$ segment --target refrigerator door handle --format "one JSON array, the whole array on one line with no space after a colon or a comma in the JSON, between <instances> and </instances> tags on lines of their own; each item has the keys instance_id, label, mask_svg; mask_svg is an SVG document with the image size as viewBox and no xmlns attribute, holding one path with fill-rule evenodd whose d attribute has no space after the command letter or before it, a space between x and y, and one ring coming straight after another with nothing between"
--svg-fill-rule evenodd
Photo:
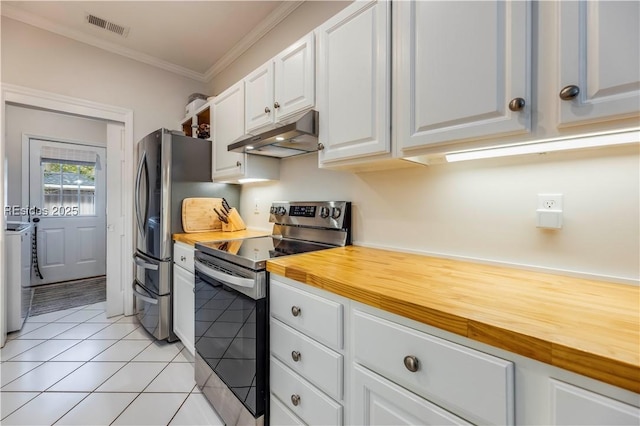
<instances>
[{"instance_id":1,"label":"refrigerator door handle","mask_svg":"<svg viewBox=\"0 0 640 426\"><path fill-rule=\"evenodd\" d=\"M143 236L145 233L144 224L144 220L141 216L140 201L140 187L143 169L144 165L146 161L146 152L144 152L141 157L138 166L135 185L135 204L136 216L138 224L139 230Z\"/></svg>"},{"instance_id":2,"label":"refrigerator door handle","mask_svg":"<svg viewBox=\"0 0 640 426\"><path fill-rule=\"evenodd\" d=\"M158 300L151 297L149 297L137 291L136 287L136 283L134 281L133 286L133 290L134 296L148 303L153 304L158 304Z\"/></svg>"},{"instance_id":3,"label":"refrigerator door handle","mask_svg":"<svg viewBox=\"0 0 640 426\"><path fill-rule=\"evenodd\" d=\"M134 262L139 266L145 269L152 270L158 270L158 265L156 264L146 262L142 259L141 259L137 253L133 256L133 258Z\"/></svg>"}]
</instances>

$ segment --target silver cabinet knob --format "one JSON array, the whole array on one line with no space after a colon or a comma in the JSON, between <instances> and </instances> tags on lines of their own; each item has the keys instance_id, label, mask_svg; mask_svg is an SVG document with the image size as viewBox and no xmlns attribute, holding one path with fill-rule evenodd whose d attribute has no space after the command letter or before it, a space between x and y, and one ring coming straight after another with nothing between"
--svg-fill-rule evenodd
<instances>
[{"instance_id":1,"label":"silver cabinet knob","mask_svg":"<svg viewBox=\"0 0 640 426\"><path fill-rule=\"evenodd\" d=\"M301 358L301 353L297 351L292 351L291 355L294 362L299 362Z\"/></svg>"},{"instance_id":2,"label":"silver cabinet knob","mask_svg":"<svg viewBox=\"0 0 640 426\"><path fill-rule=\"evenodd\" d=\"M280 104L277 102L274 103L274 108L278 109L279 107L280 109Z\"/></svg>"},{"instance_id":3,"label":"silver cabinet knob","mask_svg":"<svg viewBox=\"0 0 640 426\"><path fill-rule=\"evenodd\" d=\"M412 372L417 372L419 368L419 363L418 359L414 356L413 355L409 355L404 357L404 364L407 369L408 370Z\"/></svg>"},{"instance_id":4,"label":"silver cabinet knob","mask_svg":"<svg viewBox=\"0 0 640 426\"><path fill-rule=\"evenodd\" d=\"M183 263L184 262L186 261L186 257L185 256L181 256L180 259Z\"/></svg>"},{"instance_id":5,"label":"silver cabinet knob","mask_svg":"<svg viewBox=\"0 0 640 426\"><path fill-rule=\"evenodd\" d=\"M580 88L578 86L574 85L569 85L565 87L560 91L559 96L562 100L569 101L574 99L578 96L580 92Z\"/></svg>"},{"instance_id":6,"label":"silver cabinet knob","mask_svg":"<svg viewBox=\"0 0 640 426\"><path fill-rule=\"evenodd\" d=\"M236 164L237 167L241 167L242 163L239 161L237 161Z\"/></svg>"},{"instance_id":7,"label":"silver cabinet knob","mask_svg":"<svg viewBox=\"0 0 640 426\"><path fill-rule=\"evenodd\" d=\"M292 394L294 395L291 395L291 401L294 406L298 406L300 403L300 396L296 394Z\"/></svg>"},{"instance_id":8,"label":"silver cabinet knob","mask_svg":"<svg viewBox=\"0 0 640 426\"><path fill-rule=\"evenodd\" d=\"M298 317L301 313L301 308L297 306L292 306L291 311L291 312L294 317Z\"/></svg>"},{"instance_id":9,"label":"silver cabinet knob","mask_svg":"<svg viewBox=\"0 0 640 426\"><path fill-rule=\"evenodd\" d=\"M318 150L320 151L324 150L325 147L324 146L322 143L318 143Z\"/></svg>"},{"instance_id":10,"label":"silver cabinet knob","mask_svg":"<svg viewBox=\"0 0 640 426\"><path fill-rule=\"evenodd\" d=\"M271 109L270 111L269 107L265 107L264 112L268 114L269 112L270 114Z\"/></svg>"},{"instance_id":11,"label":"silver cabinet knob","mask_svg":"<svg viewBox=\"0 0 640 426\"><path fill-rule=\"evenodd\" d=\"M513 99L509 102L508 106L510 110L516 112L520 111L524 109L526 103L524 99L519 97Z\"/></svg>"}]
</instances>

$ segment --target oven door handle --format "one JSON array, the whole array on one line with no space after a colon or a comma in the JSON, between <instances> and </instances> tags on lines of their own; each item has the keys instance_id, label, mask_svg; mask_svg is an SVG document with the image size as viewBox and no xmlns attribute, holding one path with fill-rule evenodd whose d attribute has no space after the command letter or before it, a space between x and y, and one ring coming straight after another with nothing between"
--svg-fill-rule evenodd
<instances>
[{"instance_id":1,"label":"oven door handle","mask_svg":"<svg viewBox=\"0 0 640 426\"><path fill-rule=\"evenodd\" d=\"M203 264L196 259L194 262L194 266L196 270L227 285L230 284L235 285L240 287L251 288L255 287L255 279L238 277L221 272L211 268Z\"/></svg>"}]
</instances>

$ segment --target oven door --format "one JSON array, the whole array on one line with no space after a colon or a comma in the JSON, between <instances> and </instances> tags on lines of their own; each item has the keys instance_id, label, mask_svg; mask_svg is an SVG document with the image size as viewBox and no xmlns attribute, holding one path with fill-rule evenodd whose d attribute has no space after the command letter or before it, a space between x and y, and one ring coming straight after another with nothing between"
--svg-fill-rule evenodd
<instances>
[{"instance_id":1,"label":"oven door","mask_svg":"<svg viewBox=\"0 0 640 426\"><path fill-rule=\"evenodd\" d=\"M250 414L255 420L264 415L266 402L267 324L266 272L249 270L196 251L195 262L195 324L196 380L197 384L227 424L237 424L238 420ZM234 405L231 401L240 402Z\"/></svg>"}]
</instances>

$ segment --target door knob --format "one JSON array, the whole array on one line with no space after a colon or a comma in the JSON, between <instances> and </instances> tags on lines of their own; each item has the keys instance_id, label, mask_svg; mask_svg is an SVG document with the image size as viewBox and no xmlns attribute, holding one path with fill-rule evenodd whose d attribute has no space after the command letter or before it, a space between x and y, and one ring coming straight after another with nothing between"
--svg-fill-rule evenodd
<instances>
[{"instance_id":1,"label":"door knob","mask_svg":"<svg viewBox=\"0 0 640 426\"><path fill-rule=\"evenodd\" d=\"M237 167L241 167L242 163L239 161L237 161L236 164Z\"/></svg>"},{"instance_id":2,"label":"door knob","mask_svg":"<svg viewBox=\"0 0 640 426\"><path fill-rule=\"evenodd\" d=\"M297 306L292 306L291 310L292 314L294 317L298 317L301 313L301 308L300 308Z\"/></svg>"},{"instance_id":3,"label":"door knob","mask_svg":"<svg viewBox=\"0 0 640 426\"><path fill-rule=\"evenodd\" d=\"M280 109L280 104L277 102L274 103L274 108L278 109L279 107Z\"/></svg>"},{"instance_id":4,"label":"door knob","mask_svg":"<svg viewBox=\"0 0 640 426\"><path fill-rule=\"evenodd\" d=\"M565 87L560 91L559 96L562 100L569 101L574 99L578 96L580 92L580 88L578 86L574 85L569 85Z\"/></svg>"},{"instance_id":5,"label":"door knob","mask_svg":"<svg viewBox=\"0 0 640 426\"><path fill-rule=\"evenodd\" d=\"M298 406L300 402L300 396L296 394L292 394L294 395L291 395L291 401L294 406Z\"/></svg>"},{"instance_id":6,"label":"door knob","mask_svg":"<svg viewBox=\"0 0 640 426\"><path fill-rule=\"evenodd\" d=\"M294 362L296 362L300 361L301 357L301 353L298 351L292 351L291 355Z\"/></svg>"},{"instance_id":7,"label":"door knob","mask_svg":"<svg viewBox=\"0 0 640 426\"><path fill-rule=\"evenodd\" d=\"M265 107L264 112L268 114L269 112L270 114L270 110L269 107Z\"/></svg>"},{"instance_id":8,"label":"door knob","mask_svg":"<svg viewBox=\"0 0 640 426\"><path fill-rule=\"evenodd\" d=\"M513 99L509 102L508 106L510 110L515 112L520 111L524 108L526 103L524 99L519 97Z\"/></svg>"},{"instance_id":9,"label":"door knob","mask_svg":"<svg viewBox=\"0 0 640 426\"><path fill-rule=\"evenodd\" d=\"M419 368L419 363L418 359L414 356L413 355L409 355L404 357L404 364L407 369L408 370L412 372L417 372Z\"/></svg>"}]
</instances>

